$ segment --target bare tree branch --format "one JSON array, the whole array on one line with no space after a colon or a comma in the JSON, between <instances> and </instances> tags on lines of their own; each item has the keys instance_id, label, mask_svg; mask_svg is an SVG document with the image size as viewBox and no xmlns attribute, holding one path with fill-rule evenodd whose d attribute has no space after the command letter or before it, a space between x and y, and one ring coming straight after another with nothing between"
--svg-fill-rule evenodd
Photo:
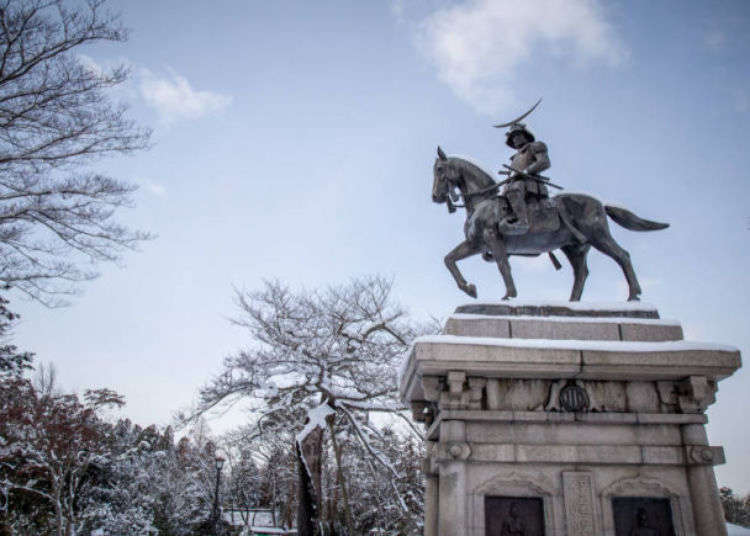
<instances>
[{"instance_id":1,"label":"bare tree branch","mask_svg":"<svg viewBox=\"0 0 750 536\"><path fill-rule=\"evenodd\" d=\"M117 209L131 205L130 196L136 187L103 175L84 170L84 166L99 158L119 154L128 154L148 147L150 132L137 126L126 117L126 108L113 104L106 90L124 82L130 73L123 65L104 72L81 63L78 50L85 45L100 42L123 42L128 36L116 15L105 13L106 0L78 2L66 0L1 0L0 5L0 283L7 284L48 305L62 304L59 296L74 293L78 283L95 277L96 273L82 266L101 261L117 261L123 251L135 248L142 241L152 237L147 233L128 229L112 220Z\"/></svg>"}]
</instances>

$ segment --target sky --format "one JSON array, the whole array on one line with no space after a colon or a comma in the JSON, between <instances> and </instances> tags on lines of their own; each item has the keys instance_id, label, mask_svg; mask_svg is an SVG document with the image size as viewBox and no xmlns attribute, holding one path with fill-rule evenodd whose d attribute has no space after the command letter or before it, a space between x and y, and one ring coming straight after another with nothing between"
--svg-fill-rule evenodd
<instances>
[{"instance_id":1,"label":"sky","mask_svg":"<svg viewBox=\"0 0 750 536\"><path fill-rule=\"evenodd\" d=\"M142 424L168 424L175 411L192 404L200 386L220 370L223 357L248 343L247 335L228 321L237 314L234 289L258 290L264 279L278 279L298 289L346 282L352 276L380 273L394 278L396 298L416 316L444 317L469 299L456 288L441 258L462 240L463 217L431 202L432 168L438 143L450 154L468 155L497 170L512 154L494 123L511 120L542 97L544 101L527 120L530 130L549 147L552 167L545 173L568 191L586 192L672 226L657 233L634 233L612 225L613 236L630 252L647 302L656 306L664 318L681 320L688 339L734 345L744 353L750 349L748 325L750 240L745 128L750 117L750 3L744 1L542 0L520 2L480 0L276 1L217 0L213 3L134 0L112 4L131 31L129 42L82 48L80 60L102 68L124 63L131 67L131 79L111 95L130 106L132 118L154 130L152 149L134 156L98 161L95 168L140 186L133 208L120 213L121 222L159 235L117 265L99 265L101 277L85 286L69 307L53 309L12 296L14 309L23 314L14 342L37 353L38 362L55 364L63 389L108 386L126 395L125 415ZM720 384L717 402L708 410L710 443L724 446L729 463L716 469L719 484L750 492L750 430L743 412L748 400L748 372L743 369ZM515 282L522 300L567 300L573 280L568 265L557 273L545 257L511 260ZM609 258L592 251L584 301L624 301L628 293L619 268ZM497 301L504 292L495 266L472 258L459 264L467 279L477 285L480 300Z\"/></svg>"}]
</instances>

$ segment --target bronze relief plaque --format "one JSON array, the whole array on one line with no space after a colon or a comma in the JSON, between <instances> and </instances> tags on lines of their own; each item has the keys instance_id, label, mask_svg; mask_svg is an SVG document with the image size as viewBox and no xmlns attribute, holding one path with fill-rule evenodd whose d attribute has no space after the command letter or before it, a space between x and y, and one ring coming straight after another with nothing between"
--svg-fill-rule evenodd
<instances>
[{"instance_id":1,"label":"bronze relief plaque","mask_svg":"<svg viewBox=\"0 0 750 536\"><path fill-rule=\"evenodd\" d=\"M612 502L616 536L675 536L675 532L672 519L672 511L669 498L641 497L614 497Z\"/></svg>"},{"instance_id":2,"label":"bronze relief plaque","mask_svg":"<svg viewBox=\"0 0 750 536\"><path fill-rule=\"evenodd\" d=\"M543 499L538 497L513 497L496 496L492 497L485 497L485 536L545 536L544 522Z\"/></svg>"}]
</instances>

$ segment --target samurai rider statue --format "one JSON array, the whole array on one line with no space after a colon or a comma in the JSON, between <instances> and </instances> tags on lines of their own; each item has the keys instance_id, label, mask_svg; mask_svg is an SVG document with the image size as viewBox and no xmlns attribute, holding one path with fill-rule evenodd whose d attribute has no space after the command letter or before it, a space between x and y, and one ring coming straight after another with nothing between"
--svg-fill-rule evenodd
<instances>
[{"instance_id":1,"label":"samurai rider statue","mask_svg":"<svg viewBox=\"0 0 750 536\"><path fill-rule=\"evenodd\" d=\"M510 157L511 166L504 166L509 170L500 172L508 175L502 194L507 198L513 213L499 223L505 234L512 235L524 234L529 230L528 203L536 203L549 197L549 192L546 184L549 179L538 174L550 168L551 165L546 144L536 140L534 136L521 121L532 112L540 104L541 98L534 106L525 113L512 121L494 126L498 128L509 127L506 136L506 145L516 150L515 154Z\"/></svg>"}]
</instances>

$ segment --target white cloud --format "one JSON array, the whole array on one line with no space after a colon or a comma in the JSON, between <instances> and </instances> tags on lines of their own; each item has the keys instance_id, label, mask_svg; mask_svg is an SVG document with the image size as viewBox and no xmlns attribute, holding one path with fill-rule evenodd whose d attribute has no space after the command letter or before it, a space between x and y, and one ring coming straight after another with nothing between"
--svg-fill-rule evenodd
<instances>
[{"instance_id":1,"label":"white cloud","mask_svg":"<svg viewBox=\"0 0 750 536\"><path fill-rule=\"evenodd\" d=\"M166 188L162 185L148 179L139 178L137 181L140 184L147 190L154 195L161 197L166 197L167 192Z\"/></svg>"},{"instance_id":2,"label":"white cloud","mask_svg":"<svg viewBox=\"0 0 750 536\"><path fill-rule=\"evenodd\" d=\"M162 185L153 182L149 182L145 185L152 193L160 197L166 196L166 188Z\"/></svg>"},{"instance_id":3,"label":"white cloud","mask_svg":"<svg viewBox=\"0 0 750 536\"><path fill-rule=\"evenodd\" d=\"M533 51L541 45L548 53L578 62L593 60L616 66L627 54L595 0L531 0L524 2L513 2L505 0L469 0L456 5L439 9L427 16L419 26L417 41L420 50L437 68L439 78L450 86L456 94L482 112L493 113L510 104L513 99L512 87L515 70L523 62L530 59Z\"/></svg>"},{"instance_id":4,"label":"white cloud","mask_svg":"<svg viewBox=\"0 0 750 536\"><path fill-rule=\"evenodd\" d=\"M231 103L232 97L209 91L199 91L194 89L185 77L172 72L169 77L160 77L144 68L141 73L140 90L142 96L149 105L156 109L163 121L170 123L182 119L196 119L221 110L227 107Z\"/></svg>"}]
</instances>

